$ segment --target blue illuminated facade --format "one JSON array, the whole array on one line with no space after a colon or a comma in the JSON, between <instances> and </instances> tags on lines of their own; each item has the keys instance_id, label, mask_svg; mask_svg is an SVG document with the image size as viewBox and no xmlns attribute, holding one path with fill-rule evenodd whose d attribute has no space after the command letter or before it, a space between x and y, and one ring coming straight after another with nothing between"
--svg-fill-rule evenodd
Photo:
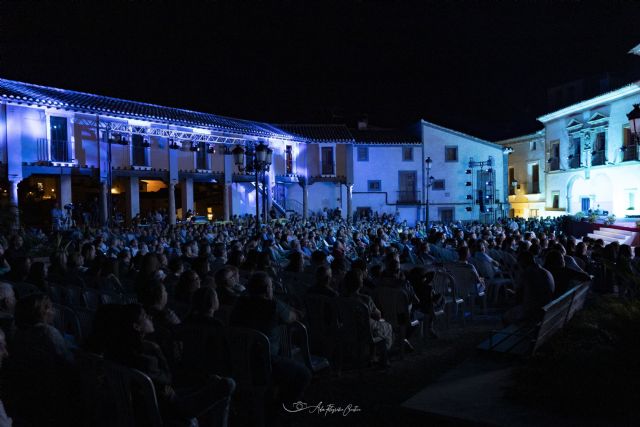
<instances>
[{"instance_id":1,"label":"blue illuminated facade","mask_svg":"<svg viewBox=\"0 0 640 427\"><path fill-rule=\"evenodd\" d=\"M61 205L91 203L98 204L102 221L109 219L109 210L122 213L125 222L146 210L167 209L172 223L188 211L227 221L232 215L255 214L256 195L254 177L243 172L234 165L230 150L239 144L249 152L261 141L273 150L272 165L259 186L266 213L273 207L281 213L296 212L304 216L324 210L340 208L345 217L374 211L392 213L412 224L424 220L428 209L432 221L491 219L501 215L505 207L503 148L499 146L425 121L403 131L370 128L362 122L357 130L341 125L275 125L24 83L0 79L0 174L6 178L1 193L28 215L36 207L41 210L57 203ZM431 182L425 172L425 159L432 158ZM427 185L430 191L429 210L426 205ZM472 168L473 175L465 178L465 170Z\"/></svg>"}]
</instances>

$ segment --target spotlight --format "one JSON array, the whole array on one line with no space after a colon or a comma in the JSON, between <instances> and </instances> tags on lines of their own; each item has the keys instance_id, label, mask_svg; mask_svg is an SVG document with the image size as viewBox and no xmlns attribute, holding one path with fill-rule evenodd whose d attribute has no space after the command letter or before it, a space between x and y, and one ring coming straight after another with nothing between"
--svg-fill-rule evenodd
<instances>
[{"instance_id":1,"label":"spotlight","mask_svg":"<svg viewBox=\"0 0 640 427\"><path fill-rule=\"evenodd\" d=\"M467 195L466 198L468 200L472 200L473 198L473 196L471 195Z\"/></svg>"},{"instance_id":2,"label":"spotlight","mask_svg":"<svg viewBox=\"0 0 640 427\"><path fill-rule=\"evenodd\" d=\"M493 171L493 169L492 168L488 168L487 171L488 173L492 173Z\"/></svg>"},{"instance_id":3,"label":"spotlight","mask_svg":"<svg viewBox=\"0 0 640 427\"><path fill-rule=\"evenodd\" d=\"M466 186L472 186L472 182L468 181L466 182Z\"/></svg>"},{"instance_id":4,"label":"spotlight","mask_svg":"<svg viewBox=\"0 0 640 427\"><path fill-rule=\"evenodd\" d=\"M207 152L210 154L215 154L215 146L213 144L209 144L211 145L208 145Z\"/></svg>"},{"instance_id":5,"label":"spotlight","mask_svg":"<svg viewBox=\"0 0 640 427\"><path fill-rule=\"evenodd\" d=\"M172 149L176 150L180 148L180 145L172 138L171 138L167 141L169 141L169 148Z\"/></svg>"},{"instance_id":6,"label":"spotlight","mask_svg":"<svg viewBox=\"0 0 640 427\"><path fill-rule=\"evenodd\" d=\"M200 150L200 144L198 142L192 141L191 144L190 150L194 152L196 152Z\"/></svg>"},{"instance_id":7,"label":"spotlight","mask_svg":"<svg viewBox=\"0 0 640 427\"><path fill-rule=\"evenodd\" d=\"M472 172L472 170L471 169L467 169L465 173L467 174L471 174Z\"/></svg>"},{"instance_id":8,"label":"spotlight","mask_svg":"<svg viewBox=\"0 0 640 427\"><path fill-rule=\"evenodd\" d=\"M472 211L472 207L467 207L464 209L468 212L471 212Z\"/></svg>"},{"instance_id":9,"label":"spotlight","mask_svg":"<svg viewBox=\"0 0 640 427\"><path fill-rule=\"evenodd\" d=\"M147 148L151 147L150 146L150 144L149 140L145 138L142 143L142 147Z\"/></svg>"}]
</instances>

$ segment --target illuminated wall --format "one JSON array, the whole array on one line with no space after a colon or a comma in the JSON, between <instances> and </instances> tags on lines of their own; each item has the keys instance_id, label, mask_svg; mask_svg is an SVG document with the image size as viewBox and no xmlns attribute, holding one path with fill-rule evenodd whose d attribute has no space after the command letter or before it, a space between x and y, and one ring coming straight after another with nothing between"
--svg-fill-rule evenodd
<instances>
[{"instance_id":1,"label":"illuminated wall","mask_svg":"<svg viewBox=\"0 0 640 427\"><path fill-rule=\"evenodd\" d=\"M548 214L557 215L569 213L574 214L582 210L584 206L594 209L606 210L621 218L627 215L637 215L640 210L638 199L640 187L640 162L636 159L626 159L622 148L625 142L625 133L629 125L626 115L632 110L634 104L640 102L640 87L635 83L606 94L589 99L538 118L545 125L546 137L546 158L550 159L553 155L551 148L554 143L559 143L560 151L559 170L549 171L546 175L546 185L545 200ZM605 134L604 165L593 165L594 158L592 155L599 132ZM580 164L572 163L570 157L575 151L576 146L580 148ZM558 209L553 209L554 200L558 201ZM634 154L632 150L627 154Z\"/></svg>"}]
</instances>

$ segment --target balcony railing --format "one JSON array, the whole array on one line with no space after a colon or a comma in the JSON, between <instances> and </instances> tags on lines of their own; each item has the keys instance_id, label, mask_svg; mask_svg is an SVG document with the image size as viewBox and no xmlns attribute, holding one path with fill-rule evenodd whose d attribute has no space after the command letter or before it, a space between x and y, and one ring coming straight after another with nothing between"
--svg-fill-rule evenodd
<instances>
[{"instance_id":1,"label":"balcony railing","mask_svg":"<svg viewBox=\"0 0 640 427\"><path fill-rule=\"evenodd\" d=\"M599 150L601 151L596 151L592 152L592 156L591 165L594 166L604 165L605 163L605 154L604 150Z\"/></svg>"},{"instance_id":2,"label":"balcony railing","mask_svg":"<svg viewBox=\"0 0 640 427\"><path fill-rule=\"evenodd\" d=\"M560 167L559 162L559 158L555 157L551 158L550 157L549 166L549 171L555 171L559 170Z\"/></svg>"},{"instance_id":3,"label":"balcony railing","mask_svg":"<svg viewBox=\"0 0 640 427\"><path fill-rule=\"evenodd\" d=\"M629 145L625 147L623 147L624 151L623 161L634 161L639 159L638 152L638 147L640 147L636 144L632 144L634 145Z\"/></svg>"},{"instance_id":4,"label":"balcony railing","mask_svg":"<svg viewBox=\"0 0 640 427\"><path fill-rule=\"evenodd\" d=\"M581 166L581 160L579 155L572 155L574 156L569 159L569 168L573 169L582 167Z\"/></svg>"},{"instance_id":5,"label":"balcony railing","mask_svg":"<svg viewBox=\"0 0 640 427\"><path fill-rule=\"evenodd\" d=\"M529 194L535 194L540 193L540 187L539 182L535 182L531 183L531 190Z\"/></svg>"},{"instance_id":6,"label":"balcony railing","mask_svg":"<svg viewBox=\"0 0 640 427\"><path fill-rule=\"evenodd\" d=\"M66 163L71 162L70 149L70 145L68 141L64 140L52 140L50 141L44 138L41 138L36 140L37 152L37 162L61 162Z\"/></svg>"},{"instance_id":7,"label":"balcony railing","mask_svg":"<svg viewBox=\"0 0 640 427\"><path fill-rule=\"evenodd\" d=\"M413 204L420 203L420 192L416 191L397 191L397 204Z\"/></svg>"}]
</instances>

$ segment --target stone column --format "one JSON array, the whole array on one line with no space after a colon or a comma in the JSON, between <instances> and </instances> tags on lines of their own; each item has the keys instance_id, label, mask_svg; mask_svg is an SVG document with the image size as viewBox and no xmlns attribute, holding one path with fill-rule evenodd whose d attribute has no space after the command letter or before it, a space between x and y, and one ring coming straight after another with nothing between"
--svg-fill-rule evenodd
<instances>
[{"instance_id":1,"label":"stone column","mask_svg":"<svg viewBox=\"0 0 640 427\"><path fill-rule=\"evenodd\" d=\"M66 175L62 174L64 175L60 175L60 180L59 193L58 195L60 204L60 208L64 210L64 206L68 204L72 203L72 194L71 175Z\"/></svg>"},{"instance_id":2,"label":"stone column","mask_svg":"<svg viewBox=\"0 0 640 427\"><path fill-rule=\"evenodd\" d=\"M100 207L100 224L107 226L109 217L108 198L110 189L108 187L108 183L104 180L101 184Z\"/></svg>"},{"instance_id":3,"label":"stone column","mask_svg":"<svg viewBox=\"0 0 640 427\"><path fill-rule=\"evenodd\" d=\"M347 194L346 192L347 202L347 218L346 218L348 223L351 223L353 216L352 200L352 196L353 184L346 184Z\"/></svg>"},{"instance_id":4,"label":"stone column","mask_svg":"<svg viewBox=\"0 0 640 427\"><path fill-rule=\"evenodd\" d=\"M224 183L223 194L223 201L224 217L224 221L229 221L231 216L230 211L231 213L231 184Z\"/></svg>"},{"instance_id":5,"label":"stone column","mask_svg":"<svg viewBox=\"0 0 640 427\"><path fill-rule=\"evenodd\" d=\"M302 185L302 190L303 202L302 200L303 206L303 210L302 217L303 215L303 220L306 221L308 217L308 185L306 181L306 180L301 183Z\"/></svg>"},{"instance_id":6,"label":"stone column","mask_svg":"<svg viewBox=\"0 0 640 427\"><path fill-rule=\"evenodd\" d=\"M13 180L9 181L9 185L10 209L11 209L14 222L13 223L13 228L17 229L20 225L19 211L18 200L18 188L19 180Z\"/></svg>"},{"instance_id":7,"label":"stone column","mask_svg":"<svg viewBox=\"0 0 640 427\"><path fill-rule=\"evenodd\" d=\"M234 165L233 164L233 156L229 154L227 150L225 150L224 159L224 179L223 198L223 202L224 220L229 221L232 215L233 209L231 204L232 196L232 185Z\"/></svg>"},{"instance_id":8,"label":"stone column","mask_svg":"<svg viewBox=\"0 0 640 427\"><path fill-rule=\"evenodd\" d=\"M176 225L176 217L175 194L175 183L171 182L168 188L168 216L170 225Z\"/></svg>"},{"instance_id":9,"label":"stone column","mask_svg":"<svg viewBox=\"0 0 640 427\"><path fill-rule=\"evenodd\" d=\"M139 178L133 176L129 178L129 188L127 188L126 198L127 202L127 220L130 221L140 212L139 201Z\"/></svg>"},{"instance_id":10,"label":"stone column","mask_svg":"<svg viewBox=\"0 0 640 427\"><path fill-rule=\"evenodd\" d=\"M270 217L269 215L272 205L271 182L269 173L265 173L263 184L264 188L265 199L266 203L264 203L265 218L265 222L268 222Z\"/></svg>"},{"instance_id":11,"label":"stone column","mask_svg":"<svg viewBox=\"0 0 640 427\"><path fill-rule=\"evenodd\" d=\"M191 210L193 214L194 207L193 194L193 178L186 178L181 181L182 192L181 190L182 204L182 216L184 220L187 211Z\"/></svg>"}]
</instances>

